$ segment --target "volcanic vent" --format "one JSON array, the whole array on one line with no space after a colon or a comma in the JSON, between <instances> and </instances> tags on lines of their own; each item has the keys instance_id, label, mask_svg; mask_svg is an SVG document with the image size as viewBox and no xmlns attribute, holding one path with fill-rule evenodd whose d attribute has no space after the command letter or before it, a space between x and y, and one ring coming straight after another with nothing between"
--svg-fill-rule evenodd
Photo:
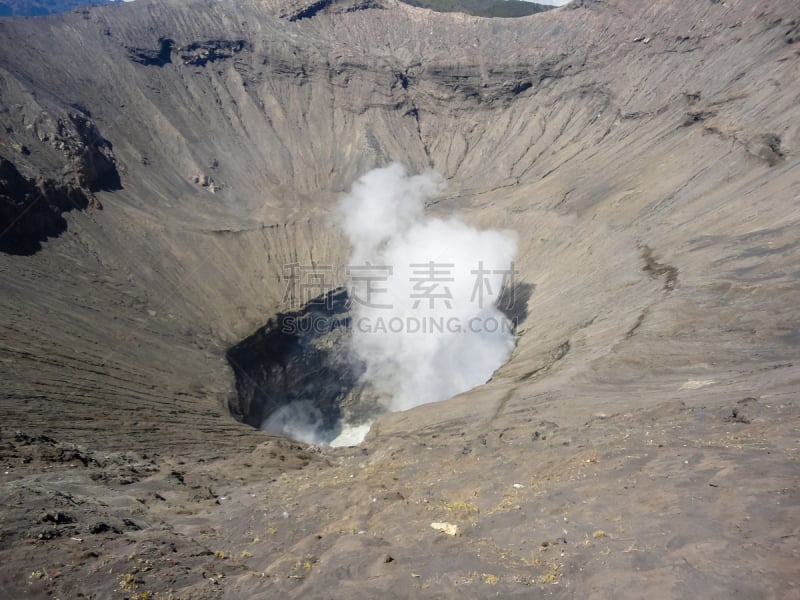
<instances>
[{"instance_id":1,"label":"volcanic vent","mask_svg":"<svg viewBox=\"0 0 800 600\"><path fill-rule=\"evenodd\" d=\"M360 379L366 366L348 351L349 329L352 321L347 290L337 289L312 300L299 310L278 314L254 333L228 350L226 356L235 374L238 404L230 407L234 414L253 427L284 433L296 439L312 443L328 444L339 438L344 422L357 425L368 423L384 410L371 387Z\"/></svg>"},{"instance_id":2,"label":"volcanic vent","mask_svg":"<svg viewBox=\"0 0 800 600\"><path fill-rule=\"evenodd\" d=\"M431 170L412 176L398 163L365 173L341 201L337 215L353 249L346 269L349 287L326 293L297 311L280 314L226 354L236 374L240 416L251 425L309 442L337 445L361 441L375 417L386 410L401 410L446 399L485 383L509 355L514 345L514 323L496 304L503 298L507 310L514 310L508 292L513 289L515 237L510 231L478 230L455 217L435 218L425 215L425 202L445 190L444 178Z\"/></svg>"}]
</instances>

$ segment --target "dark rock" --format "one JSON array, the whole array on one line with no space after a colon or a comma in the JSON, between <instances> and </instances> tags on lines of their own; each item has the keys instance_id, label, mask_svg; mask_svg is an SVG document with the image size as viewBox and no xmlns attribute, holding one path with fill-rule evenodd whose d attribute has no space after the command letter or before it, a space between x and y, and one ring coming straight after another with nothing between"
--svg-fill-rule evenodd
<instances>
[{"instance_id":1,"label":"dark rock","mask_svg":"<svg viewBox=\"0 0 800 600\"><path fill-rule=\"evenodd\" d=\"M74 522L74 519L70 516L60 511L51 511L46 513L42 516L40 520L41 522L52 523L58 525L60 525Z\"/></svg>"}]
</instances>

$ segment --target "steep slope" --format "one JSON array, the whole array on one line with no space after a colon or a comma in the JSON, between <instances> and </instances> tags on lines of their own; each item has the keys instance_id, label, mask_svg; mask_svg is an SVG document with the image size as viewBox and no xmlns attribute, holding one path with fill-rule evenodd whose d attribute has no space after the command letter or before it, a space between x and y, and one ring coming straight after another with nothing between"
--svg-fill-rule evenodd
<instances>
[{"instance_id":1,"label":"steep slope","mask_svg":"<svg viewBox=\"0 0 800 600\"><path fill-rule=\"evenodd\" d=\"M552 9L551 6L516 0L465 0L435 1L415 0L409 4L443 12L461 12L477 16L494 17L521 17ZM39 16L70 11L88 5L97 5L125 1L121 0L5 0L0 3L0 16Z\"/></svg>"},{"instance_id":2,"label":"steep slope","mask_svg":"<svg viewBox=\"0 0 800 600\"><path fill-rule=\"evenodd\" d=\"M511 18L527 16L552 9L554 7L544 4L539 4L518 0L434 0L406 0L407 4L442 12L460 12L474 16Z\"/></svg>"},{"instance_id":3,"label":"steep slope","mask_svg":"<svg viewBox=\"0 0 800 600\"><path fill-rule=\"evenodd\" d=\"M0 370L7 463L19 470L29 445L79 443L96 452L158 452L162 473L141 482L140 495L168 486L171 467L215 477L233 490L237 476L254 482L230 504L202 504L189 519L142 501L144 514L180 539L190 536L258 556L230 570L229 597L252 597L266 585L253 574L271 572L268 590L298 595L348 597L394 589L397 597L456 594L459 585L491 586L502 595L529 593L521 580L567 598L571 590L544 584L564 579L585 596L617 579L641 593L640 567L678 598L694 583L708 597L789 597L796 584L790 562L797 552L797 425L800 184L798 96L800 16L794 2L577 1L561 9L510 22L440 14L393 2L139 1L54 17L0 22L3 239L36 237L30 248L10 242L0 255ZM369 451L326 451L325 458L298 448L266 454L263 435L231 419L227 408L237 400L224 351L285 309L286 264L344 266L349 252L330 215L337 199L361 173L392 161L443 173L448 190L428 208L433 215L457 212L476 225L513 228L520 234L519 277L532 289L513 355L488 384L452 400L381 418L367 442ZM238 548L257 506L246 491L268 499L262 530L292 514L293 528L279 527L275 546ZM595 528L633 549L615 548L604 577ZM57 483L22 478L5 492L23 499ZM462 536L432 539L428 521L459 520ZM567 558L540 553L540 541L571 540ZM280 455L306 468L271 482ZM147 532L118 534L114 549L159 534L139 524ZM716 475L740 495L706 497ZM51 227L30 207L33 199L66 223ZM747 516L754 520L738 546L733 525ZM649 491L619 492L650 472ZM384 548L403 558L402 569L384 567ZM97 577L91 588L101 596L119 581ZM197 579L179 583L191 597L202 597ZM738 567L748 562L763 572L752 581ZM264 461L268 473L232 465ZM421 588L405 595L395 583L410 581ZM167 504L189 506L189 500L162 494ZM35 545L3 551L23 558ZM589 543L573 553L574 531ZM222 456L230 462L206 466L196 462ZM442 553L464 557L449 566ZM88 494L78 481L72 494Z\"/></svg>"}]
</instances>

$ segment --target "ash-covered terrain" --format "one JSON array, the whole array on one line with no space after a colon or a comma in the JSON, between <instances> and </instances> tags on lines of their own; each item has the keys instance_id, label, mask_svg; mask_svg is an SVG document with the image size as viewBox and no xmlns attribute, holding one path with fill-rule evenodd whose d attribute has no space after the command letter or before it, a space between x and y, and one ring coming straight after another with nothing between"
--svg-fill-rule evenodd
<instances>
[{"instance_id":1,"label":"ash-covered terrain","mask_svg":"<svg viewBox=\"0 0 800 600\"><path fill-rule=\"evenodd\" d=\"M800 598L800 408L800 10L794 1L583 0L531 17L504 20L435 13L391 0L276 1L141 0L34 19L0 19L0 597L7 598L624 598ZM427 200L426 215L486 230L513 230L520 290L512 352L487 383L451 399L380 416L362 444L343 448L310 446L248 425L250 403L228 358L281 316L301 309L287 291L288 264L332 274L317 292L337 290L353 249L335 216L342 198L365 173L394 161L416 174L435 169L447 185ZM335 334L320 348L339 361ZM280 382L305 381L299 368Z\"/></svg>"}]
</instances>

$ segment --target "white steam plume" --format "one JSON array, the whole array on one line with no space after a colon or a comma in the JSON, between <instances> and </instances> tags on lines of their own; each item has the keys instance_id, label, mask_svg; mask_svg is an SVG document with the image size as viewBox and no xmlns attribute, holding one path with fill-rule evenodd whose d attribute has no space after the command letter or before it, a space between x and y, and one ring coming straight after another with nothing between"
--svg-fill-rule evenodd
<instances>
[{"instance_id":1,"label":"white steam plume","mask_svg":"<svg viewBox=\"0 0 800 600\"><path fill-rule=\"evenodd\" d=\"M385 168L376 169L361 177L340 204L341 223L354 249L349 264L352 323L351 351L366 364L365 380L385 396L390 410L403 410L426 403L440 401L486 382L508 357L515 344L511 325L495 304L513 268L516 246L514 233L506 231L477 230L457 218L425 218L424 201L445 189L442 177L433 171L410 177L403 166L395 163Z\"/></svg>"},{"instance_id":2,"label":"white steam plume","mask_svg":"<svg viewBox=\"0 0 800 600\"><path fill-rule=\"evenodd\" d=\"M310 444L319 444L324 443L326 431L323 424L323 414L309 399L287 404L274 411L263 423L260 429L283 434L293 439Z\"/></svg>"}]
</instances>

